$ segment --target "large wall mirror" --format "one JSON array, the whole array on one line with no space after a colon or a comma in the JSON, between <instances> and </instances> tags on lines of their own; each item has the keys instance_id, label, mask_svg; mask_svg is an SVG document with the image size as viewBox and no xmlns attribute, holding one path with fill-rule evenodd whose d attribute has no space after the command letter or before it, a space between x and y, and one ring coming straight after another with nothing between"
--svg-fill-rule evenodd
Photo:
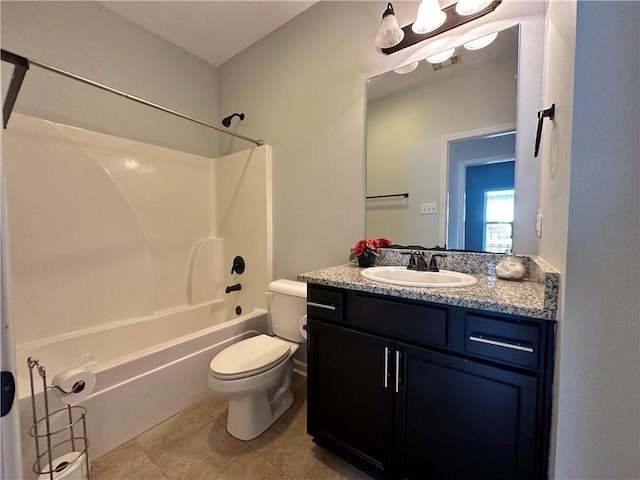
<instances>
[{"instance_id":1,"label":"large wall mirror","mask_svg":"<svg viewBox=\"0 0 640 480\"><path fill-rule=\"evenodd\" d=\"M453 249L500 252L511 250L513 229L515 157L518 50L519 29L517 26L500 32L491 44L476 51L457 46L453 57L435 65L422 61L409 73L388 72L368 80L367 91L367 177L366 232L368 237L389 236L395 244L431 247L438 245Z\"/></svg>"}]
</instances>

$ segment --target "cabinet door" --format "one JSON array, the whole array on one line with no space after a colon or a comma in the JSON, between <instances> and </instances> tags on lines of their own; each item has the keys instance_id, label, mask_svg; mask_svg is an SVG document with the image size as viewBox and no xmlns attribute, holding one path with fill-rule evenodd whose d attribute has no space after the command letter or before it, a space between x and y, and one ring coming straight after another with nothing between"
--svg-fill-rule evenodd
<instances>
[{"instance_id":1,"label":"cabinet door","mask_svg":"<svg viewBox=\"0 0 640 480\"><path fill-rule=\"evenodd\" d=\"M384 470L388 468L392 459L392 434L394 385L391 375L385 377L385 372L392 373L392 354L393 342L378 336L357 332L310 319L308 323L309 336L308 385L308 432L319 440L328 441L375 469Z\"/></svg>"},{"instance_id":2,"label":"cabinet door","mask_svg":"<svg viewBox=\"0 0 640 480\"><path fill-rule=\"evenodd\" d=\"M533 377L406 345L397 344L402 356L401 391L397 397L398 459L403 475L407 478L416 480L437 479L507 480L536 478L535 451L535 411L537 380Z\"/></svg>"}]
</instances>

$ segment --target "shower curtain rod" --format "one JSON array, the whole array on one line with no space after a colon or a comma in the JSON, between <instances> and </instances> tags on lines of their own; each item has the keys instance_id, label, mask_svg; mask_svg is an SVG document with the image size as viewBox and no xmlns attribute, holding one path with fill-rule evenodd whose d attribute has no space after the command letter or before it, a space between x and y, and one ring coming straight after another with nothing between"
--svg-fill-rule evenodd
<instances>
[{"instance_id":1,"label":"shower curtain rod","mask_svg":"<svg viewBox=\"0 0 640 480\"><path fill-rule=\"evenodd\" d=\"M36 60L21 56L5 50L1 48L1 60L13 64L15 67L3 109L3 122L4 128L6 128L25 75L31 65L36 66L49 71L95 87L120 96L141 104L145 105L181 118L215 130L222 133L233 136L260 146L264 144L263 140L257 140L222 128L157 104L108 86Z\"/></svg>"}]
</instances>

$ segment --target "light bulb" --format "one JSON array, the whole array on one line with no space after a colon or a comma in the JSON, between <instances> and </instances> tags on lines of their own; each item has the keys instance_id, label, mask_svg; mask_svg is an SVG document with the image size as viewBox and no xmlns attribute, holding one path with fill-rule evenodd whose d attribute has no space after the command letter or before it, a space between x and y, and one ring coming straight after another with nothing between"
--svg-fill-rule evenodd
<instances>
[{"instance_id":1,"label":"light bulb","mask_svg":"<svg viewBox=\"0 0 640 480\"><path fill-rule=\"evenodd\" d=\"M397 68L393 70L396 73L401 74L405 74L409 73L413 71L418 67L419 63L420 62L416 61L411 63Z\"/></svg>"},{"instance_id":2,"label":"light bulb","mask_svg":"<svg viewBox=\"0 0 640 480\"><path fill-rule=\"evenodd\" d=\"M468 42L464 43L464 48L471 50L478 50L487 46L493 42L498 36L498 31L490 34L483 36Z\"/></svg>"},{"instance_id":3,"label":"light bulb","mask_svg":"<svg viewBox=\"0 0 640 480\"><path fill-rule=\"evenodd\" d=\"M455 52L455 48L452 48L425 58L426 61L433 64L441 63L450 58Z\"/></svg>"},{"instance_id":4,"label":"light bulb","mask_svg":"<svg viewBox=\"0 0 640 480\"><path fill-rule=\"evenodd\" d=\"M439 27L446 21L446 15L440 8L438 0L422 0L418 8L416 19L412 26L412 32L419 34L424 34L437 29Z\"/></svg>"},{"instance_id":5,"label":"light bulb","mask_svg":"<svg viewBox=\"0 0 640 480\"><path fill-rule=\"evenodd\" d=\"M464 16L471 15L480 11L487 7L494 0L459 0L456 5L455 9L457 14Z\"/></svg>"}]
</instances>

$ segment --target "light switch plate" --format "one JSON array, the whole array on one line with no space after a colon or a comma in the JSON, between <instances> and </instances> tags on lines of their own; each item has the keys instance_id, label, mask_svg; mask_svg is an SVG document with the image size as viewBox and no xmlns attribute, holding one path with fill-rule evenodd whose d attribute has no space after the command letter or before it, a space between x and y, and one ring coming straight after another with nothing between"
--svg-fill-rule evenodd
<instances>
[{"instance_id":1,"label":"light switch plate","mask_svg":"<svg viewBox=\"0 0 640 480\"><path fill-rule=\"evenodd\" d=\"M430 214L436 214L437 212L437 204L435 203L421 203L421 209L420 211L421 215Z\"/></svg>"}]
</instances>

